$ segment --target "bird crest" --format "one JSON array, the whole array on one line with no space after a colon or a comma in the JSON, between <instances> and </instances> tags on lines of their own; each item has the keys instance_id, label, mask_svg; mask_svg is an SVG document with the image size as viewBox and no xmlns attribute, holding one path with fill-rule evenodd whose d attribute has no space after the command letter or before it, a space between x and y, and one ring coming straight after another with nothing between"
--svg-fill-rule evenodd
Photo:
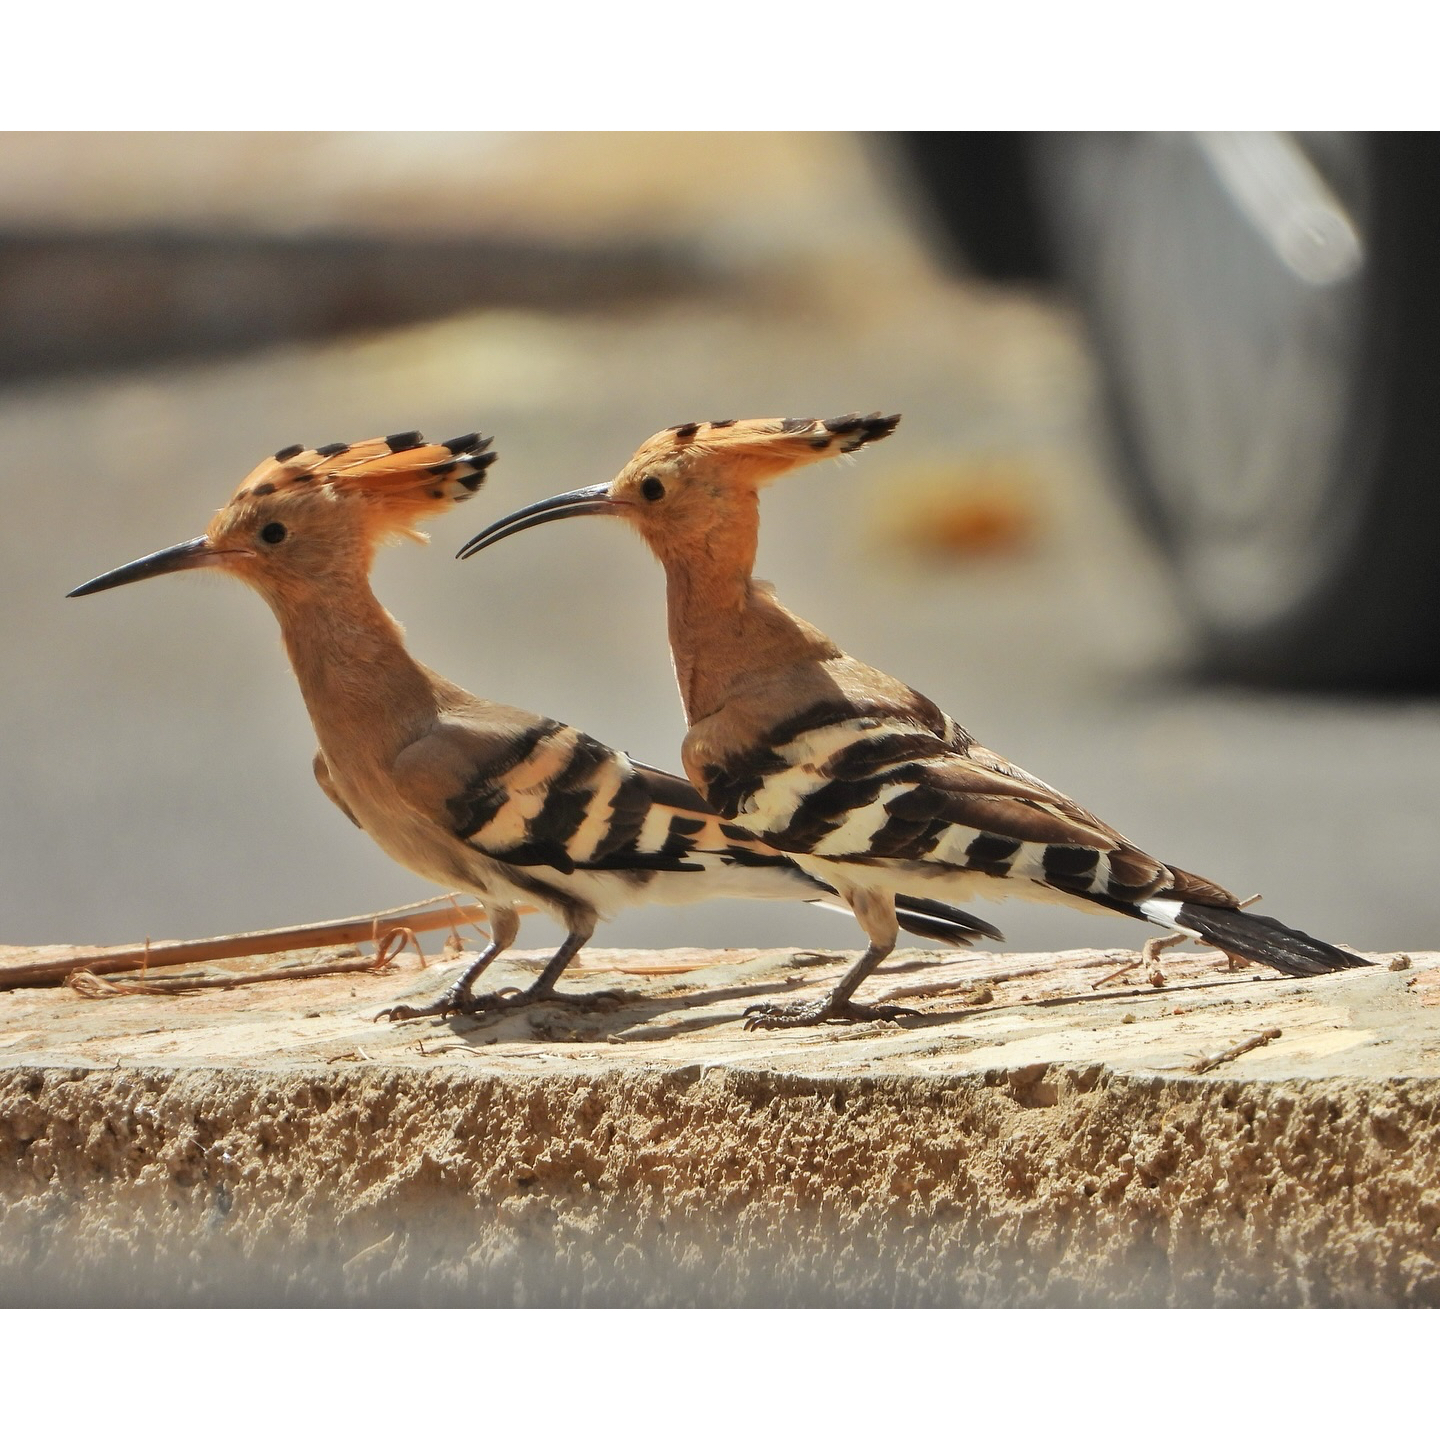
<instances>
[{"instance_id":1,"label":"bird crest","mask_svg":"<svg viewBox=\"0 0 1440 1440\"><path fill-rule=\"evenodd\" d=\"M367 528L378 538L389 534L416 535L412 527L421 520L470 498L480 487L496 454L487 449L491 439L474 432L440 443L427 443L418 431L407 431L351 444L337 442L310 449L298 444L282 449L250 471L226 507L232 510L269 496L328 488L338 496L351 496L364 500Z\"/></svg>"},{"instance_id":2,"label":"bird crest","mask_svg":"<svg viewBox=\"0 0 1440 1440\"><path fill-rule=\"evenodd\" d=\"M760 485L795 467L835 455L850 454L891 434L902 417L875 412L864 416L854 413L826 419L798 418L685 422L656 433L640 447L630 467L679 459L692 463L711 458L722 460L730 477Z\"/></svg>"}]
</instances>

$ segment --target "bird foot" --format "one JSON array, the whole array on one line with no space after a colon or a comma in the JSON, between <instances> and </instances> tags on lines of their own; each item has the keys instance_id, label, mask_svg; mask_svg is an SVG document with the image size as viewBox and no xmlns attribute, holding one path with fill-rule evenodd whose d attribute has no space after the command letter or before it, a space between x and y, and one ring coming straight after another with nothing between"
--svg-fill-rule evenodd
<instances>
[{"instance_id":1,"label":"bird foot","mask_svg":"<svg viewBox=\"0 0 1440 1440\"><path fill-rule=\"evenodd\" d=\"M429 1005L417 1006L401 1004L383 1010L373 1017L373 1024L383 1020L399 1022L434 1016L443 1018L449 1015L467 1011L473 998L453 987Z\"/></svg>"},{"instance_id":2,"label":"bird foot","mask_svg":"<svg viewBox=\"0 0 1440 1440\"><path fill-rule=\"evenodd\" d=\"M866 1005L847 1000L837 1002L832 997L821 1001L780 1003L763 1002L747 1007L744 1013L744 1028L748 1031L754 1030L803 1027L833 1021L856 1023L879 1020L893 1020L905 1016L916 1016L922 1012L896 1005Z\"/></svg>"}]
</instances>

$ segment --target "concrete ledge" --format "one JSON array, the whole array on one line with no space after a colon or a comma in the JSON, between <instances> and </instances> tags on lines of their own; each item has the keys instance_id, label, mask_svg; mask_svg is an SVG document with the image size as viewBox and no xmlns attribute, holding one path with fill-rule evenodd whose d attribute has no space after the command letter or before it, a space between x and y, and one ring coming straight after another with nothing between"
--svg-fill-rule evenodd
<instances>
[{"instance_id":1,"label":"concrete ledge","mask_svg":"<svg viewBox=\"0 0 1440 1440\"><path fill-rule=\"evenodd\" d=\"M961 1304L1440 1304L1440 1008L1440 955L1307 983L1226 971L1209 952L1165 956L1165 985L1111 996L1091 985L1130 958L1114 952L935 960L909 951L870 988L908 996L925 1013L894 1024L747 1035L739 1014L755 998L830 984L840 965L798 963L789 952L592 952L569 988L623 985L625 998L472 1022L371 1025L380 1006L443 984L442 966L170 996L84 1000L65 990L0 994L0 1303ZM1274 1027L1281 1037L1196 1076L1194 1064ZM500 980L521 981L540 957L521 957Z\"/></svg>"}]
</instances>

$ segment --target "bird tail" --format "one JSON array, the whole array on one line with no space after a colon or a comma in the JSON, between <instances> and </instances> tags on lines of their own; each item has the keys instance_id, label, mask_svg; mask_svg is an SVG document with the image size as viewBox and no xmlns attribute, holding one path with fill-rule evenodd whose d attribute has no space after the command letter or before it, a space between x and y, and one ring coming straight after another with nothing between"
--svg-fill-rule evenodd
<instances>
[{"instance_id":1,"label":"bird tail","mask_svg":"<svg viewBox=\"0 0 1440 1440\"><path fill-rule=\"evenodd\" d=\"M954 946L971 946L977 938L1002 942L1005 937L999 929L978 917L950 905L920 897L897 895L895 899L897 920L901 928L911 934ZM848 915L854 913L838 899L832 900L818 899L810 903Z\"/></svg>"},{"instance_id":2,"label":"bird tail","mask_svg":"<svg viewBox=\"0 0 1440 1440\"><path fill-rule=\"evenodd\" d=\"M902 928L911 934L955 945L969 945L977 938L1003 942L1005 938L1002 932L992 924L955 907L925 898L900 894L895 897L897 918Z\"/></svg>"},{"instance_id":3,"label":"bird tail","mask_svg":"<svg viewBox=\"0 0 1440 1440\"><path fill-rule=\"evenodd\" d=\"M1370 965L1369 961L1287 926L1270 917L1235 909L1159 897L1141 901L1135 909L1145 918L1157 924L1187 933L1221 950L1270 967L1290 976L1305 977Z\"/></svg>"}]
</instances>

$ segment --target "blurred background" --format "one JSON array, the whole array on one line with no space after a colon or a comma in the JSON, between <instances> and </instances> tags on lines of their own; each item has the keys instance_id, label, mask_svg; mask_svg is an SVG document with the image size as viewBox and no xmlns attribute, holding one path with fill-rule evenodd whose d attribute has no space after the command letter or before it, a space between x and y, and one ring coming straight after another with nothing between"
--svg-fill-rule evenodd
<instances>
[{"instance_id":1,"label":"blurred background","mask_svg":"<svg viewBox=\"0 0 1440 1440\"><path fill-rule=\"evenodd\" d=\"M384 551L374 581L420 658L476 692L565 719L649 762L676 769L683 724L666 648L661 574L631 534L598 522L547 528L457 565L454 549L494 517L556 491L607 479L654 430L690 419L901 410L896 436L851 464L807 468L766 492L758 573L846 648L925 691L987 744L1071 794L1160 857L1217 879L1293 924L1368 950L1436 945L1440 491L1431 478L1440 366L1434 353L1437 142L1425 137L1344 135L346 134L30 134L0 135L0 545L6 614L0 712L0 942L105 942L219 933L368 911L432 894L342 819L310 779L311 731L267 608L240 585L204 574L169 578L76 602L64 592L101 571L197 533L250 467L276 449L418 428L436 437L483 427L502 457L477 500L434 525L434 545ZM857 946L854 925L803 906L719 904L628 913L596 936L599 944ZM1012 903L993 914L1016 949L1140 943L1144 927ZM559 932L531 918L520 943L549 945Z\"/></svg>"}]
</instances>

